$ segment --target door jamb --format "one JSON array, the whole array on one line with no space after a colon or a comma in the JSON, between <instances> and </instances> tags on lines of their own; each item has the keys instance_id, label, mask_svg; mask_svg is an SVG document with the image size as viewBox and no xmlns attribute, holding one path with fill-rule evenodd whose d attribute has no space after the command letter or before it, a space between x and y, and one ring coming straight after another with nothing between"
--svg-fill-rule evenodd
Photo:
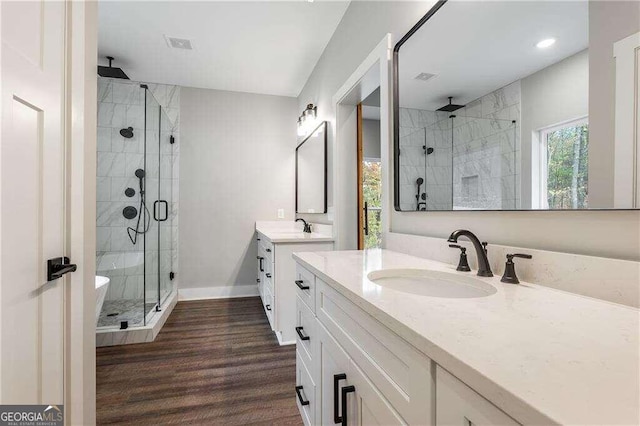
<instances>
[{"instance_id":1,"label":"door jamb","mask_svg":"<svg viewBox=\"0 0 640 426\"><path fill-rule=\"evenodd\" d=\"M77 272L70 274L65 291L65 330L64 385L65 423L91 425L96 422L95 310L96 232L96 158L97 118L97 2L83 2L67 1L65 76L65 145L67 167L66 172L66 200L67 206L65 250L78 266Z\"/></svg>"}]
</instances>

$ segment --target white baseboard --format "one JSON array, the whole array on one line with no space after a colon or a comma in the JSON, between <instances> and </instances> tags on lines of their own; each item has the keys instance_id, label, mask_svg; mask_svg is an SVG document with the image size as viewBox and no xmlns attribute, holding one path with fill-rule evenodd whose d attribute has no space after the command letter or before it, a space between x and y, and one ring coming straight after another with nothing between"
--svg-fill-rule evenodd
<instances>
[{"instance_id":1,"label":"white baseboard","mask_svg":"<svg viewBox=\"0 0 640 426\"><path fill-rule=\"evenodd\" d=\"M236 286L199 287L193 288L178 288L178 298L180 301L187 300L217 299L224 298L250 297L259 295L257 285L240 285Z\"/></svg>"}]
</instances>

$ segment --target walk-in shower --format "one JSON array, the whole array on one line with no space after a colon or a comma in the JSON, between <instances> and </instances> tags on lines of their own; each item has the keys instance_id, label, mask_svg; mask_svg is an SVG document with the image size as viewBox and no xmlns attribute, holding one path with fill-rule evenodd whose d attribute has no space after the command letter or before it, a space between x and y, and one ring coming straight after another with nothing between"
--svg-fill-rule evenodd
<instances>
[{"instance_id":1,"label":"walk-in shower","mask_svg":"<svg viewBox=\"0 0 640 426\"><path fill-rule=\"evenodd\" d=\"M400 127L400 149L399 162L401 182L400 189L400 206L403 211L419 210L515 209L517 205L518 165L517 124L515 120L470 116L463 105L453 104L449 97L449 103L436 111L428 111L401 109L401 117L406 125Z\"/></svg>"},{"instance_id":2,"label":"walk-in shower","mask_svg":"<svg viewBox=\"0 0 640 426\"><path fill-rule=\"evenodd\" d=\"M175 273L176 247L175 240L177 223L173 223L177 212L174 197L177 174L174 168L176 151L174 133L177 129L149 85L108 78L99 78L98 156L97 275L109 277L110 283L98 321L98 331L126 329L149 325L165 307L168 299L175 291L172 281ZM158 92L166 103L167 89Z\"/></svg>"}]
</instances>

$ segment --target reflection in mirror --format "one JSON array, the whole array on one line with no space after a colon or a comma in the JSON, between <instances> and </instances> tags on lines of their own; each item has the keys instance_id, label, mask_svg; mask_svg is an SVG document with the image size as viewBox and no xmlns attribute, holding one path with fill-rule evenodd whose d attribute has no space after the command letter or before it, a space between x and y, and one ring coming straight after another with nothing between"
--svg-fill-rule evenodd
<instances>
[{"instance_id":1,"label":"reflection in mirror","mask_svg":"<svg viewBox=\"0 0 640 426\"><path fill-rule=\"evenodd\" d=\"M618 146L626 147L632 159L637 155L637 121L620 122L627 108L637 112L638 95L624 107L614 106L618 88L623 87L630 93L638 93L640 83L634 81L639 61L628 75L610 80L604 75L589 71L594 58L605 62L605 70L616 70L615 47L628 37L633 37L632 45L640 49L640 23L634 28L618 28L612 15L625 12L616 8L638 7L630 2L608 2L607 8L589 7L588 1L552 2L515 2L507 1L473 2L444 2L424 23L398 43L395 50L395 202L397 211L636 208L639 191L637 167L640 161L630 161L614 154ZM636 136L617 136L620 125ZM589 97L589 88L598 88L598 100ZM622 161L627 165L627 173L616 172ZM598 22L597 31L590 31L590 20ZM593 137L592 129L599 129L598 138ZM611 120L616 107L616 123Z\"/></svg>"},{"instance_id":2,"label":"reflection in mirror","mask_svg":"<svg viewBox=\"0 0 640 426\"><path fill-rule=\"evenodd\" d=\"M327 185L326 181L327 167L326 157L327 151L327 122L322 122L310 135L300 143L296 149L296 213L326 213L327 197Z\"/></svg>"}]
</instances>

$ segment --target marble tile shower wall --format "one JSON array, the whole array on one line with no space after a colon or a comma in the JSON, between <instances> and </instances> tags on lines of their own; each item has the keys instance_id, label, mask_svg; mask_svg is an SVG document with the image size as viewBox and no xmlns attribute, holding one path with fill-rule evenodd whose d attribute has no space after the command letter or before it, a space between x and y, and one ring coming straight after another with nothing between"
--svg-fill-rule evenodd
<instances>
[{"instance_id":1,"label":"marble tile shower wall","mask_svg":"<svg viewBox=\"0 0 640 426\"><path fill-rule=\"evenodd\" d=\"M400 108L400 173L401 177L400 196L402 210L416 210L417 177L422 177L425 182L421 191L426 193L427 209L432 210L469 209L514 209L520 205L520 82L517 81L476 100L455 112L456 117L452 120L449 113ZM433 153L429 155L424 147L434 147ZM422 139L415 135L423 134Z\"/></svg>"},{"instance_id":2,"label":"marble tile shower wall","mask_svg":"<svg viewBox=\"0 0 640 426\"><path fill-rule=\"evenodd\" d=\"M163 134L167 139L160 144L147 142L147 188L158 188L158 167L162 169L160 186L162 199L170 200L168 220L160 228L160 252L157 243L149 240L145 259L141 235L134 246L127 235L127 227L135 227L136 219L128 220L122 214L124 207L130 205L139 208L138 180L134 175L136 168L144 168L144 121L145 109L144 90L136 83L98 77L97 191L97 274L109 277L111 281L106 299L142 299L144 292L144 262L146 261L148 283L157 279L157 272L154 276L148 271L157 271L159 261L163 266L163 271L177 271L177 251L178 233L177 224L178 206L180 93L180 86L148 84L149 90L171 120L163 129ZM158 138L157 124L151 125L152 116L148 118L147 140L151 141ZM157 222L151 219L151 226L146 236L150 238L158 238ZM118 133L125 127L133 127L134 136L128 140ZM147 287L147 299L157 300L157 285ZM160 163L151 161L150 153L157 153L160 148ZM137 193L131 199L125 195L125 188L133 188ZM151 209L156 198L147 193L147 205ZM172 145L164 143L172 133L176 142Z\"/></svg>"}]
</instances>

